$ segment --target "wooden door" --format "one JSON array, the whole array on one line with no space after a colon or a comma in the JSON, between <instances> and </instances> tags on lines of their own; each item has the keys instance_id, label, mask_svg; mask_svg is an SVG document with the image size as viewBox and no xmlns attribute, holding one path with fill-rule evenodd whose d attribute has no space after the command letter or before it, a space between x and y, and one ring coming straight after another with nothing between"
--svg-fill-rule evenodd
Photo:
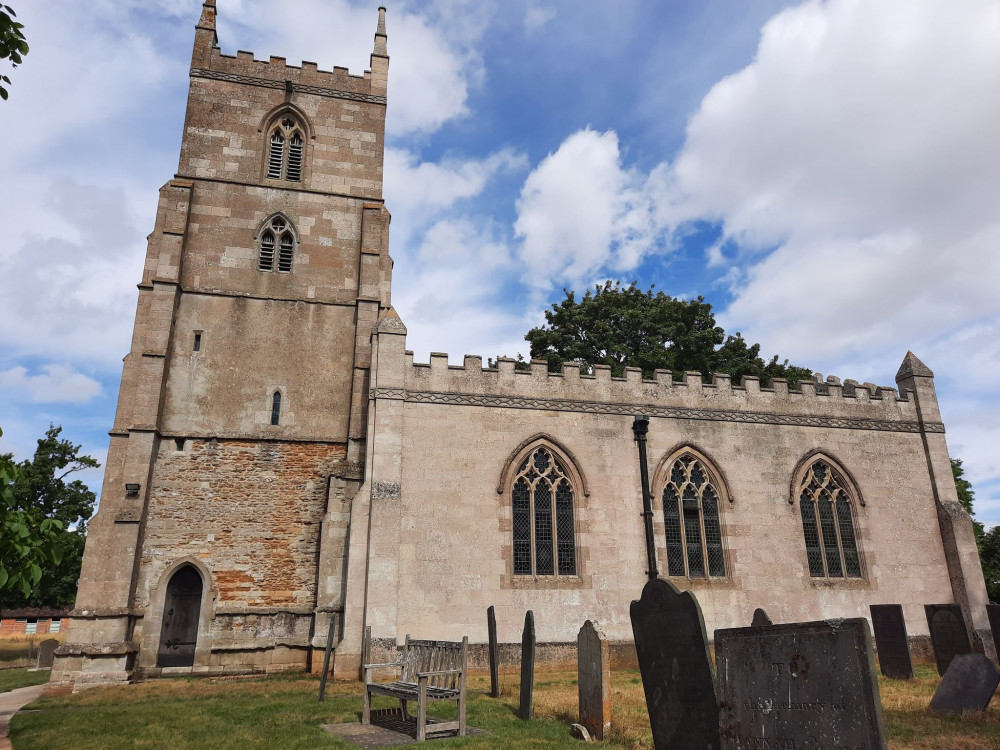
<instances>
[{"instance_id":1,"label":"wooden door","mask_svg":"<svg viewBox=\"0 0 1000 750\"><path fill-rule=\"evenodd\" d=\"M203 586L201 576L193 567L186 565L175 572L168 583L164 607L161 635L157 661L158 667L193 666L197 639Z\"/></svg>"}]
</instances>

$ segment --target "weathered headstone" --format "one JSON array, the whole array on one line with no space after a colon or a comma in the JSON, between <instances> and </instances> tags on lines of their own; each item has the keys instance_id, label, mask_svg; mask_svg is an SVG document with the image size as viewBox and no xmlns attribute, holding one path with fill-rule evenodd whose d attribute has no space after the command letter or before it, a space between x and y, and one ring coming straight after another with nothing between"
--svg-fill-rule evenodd
<instances>
[{"instance_id":1,"label":"weathered headstone","mask_svg":"<svg viewBox=\"0 0 1000 750\"><path fill-rule=\"evenodd\" d=\"M882 714L869 627L866 618L715 630L715 647L720 703L720 731L724 749L739 750L750 748L864 748L868 750L885 750Z\"/></svg>"},{"instance_id":2,"label":"weathered headstone","mask_svg":"<svg viewBox=\"0 0 1000 750\"><path fill-rule=\"evenodd\" d=\"M526 613L522 637L521 660L520 701L519 714L520 718L524 720L531 720L533 713L533 697L535 653L535 633L533 612L529 609Z\"/></svg>"},{"instance_id":3,"label":"weathered headstone","mask_svg":"<svg viewBox=\"0 0 1000 750\"><path fill-rule=\"evenodd\" d=\"M499 656L497 636L497 627L494 607L492 605L487 609L489 654L489 662L491 685L490 696L494 698L499 697Z\"/></svg>"},{"instance_id":4,"label":"weathered headstone","mask_svg":"<svg viewBox=\"0 0 1000 750\"><path fill-rule=\"evenodd\" d=\"M590 736L598 740L603 740L611 724L610 671L610 647L604 635L591 620L587 620L581 628L578 635L578 671L579 723L586 727Z\"/></svg>"},{"instance_id":5,"label":"weathered headstone","mask_svg":"<svg viewBox=\"0 0 1000 750\"><path fill-rule=\"evenodd\" d=\"M879 664L882 674L889 678L898 679L913 679L913 669L902 606L898 604L884 604L882 605L870 605L870 611Z\"/></svg>"},{"instance_id":6,"label":"weathered headstone","mask_svg":"<svg viewBox=\"0 0 1000 750\"><path fill-rule=\"evenodd\" d=\"M56 639L46 639L39 644L37 657L36 668L41 669L48 669L52 668L54 659L54 652L59 646L59 641Z\"/></svg>"},{"instance_id":7,"label":"weathered headstone","mask_svg":"<svg viewBox=\"0 0 1000 750\"><path fill-rule=\"evenodd\" d=\"M972 653L972 648L961 607L953 604L942 604L940 605L925 605L925 611L939 676L944 675L954 657L961 654Z\"/></svg>"},{"instance_id":8,"label":"weathered headstone","mask_svg":"<svg viewBox=\"0 0 1000 750\"><path fill-rule=\"evenodd\" d=\"M754 610L751 626L754 627L763 627L770 626L773 624L770 618L764 609L759 607Z\"/></svg>"},{"instance_id":9,"label":"weathered headstone","mask_svg":"<svg viewBox=\"0 0 1000 750\"><path fill-rule=\"evenodd\" d=\"M996 653L1000 655L1000 605L990 604L986 607Z\"/></svg>"},{"instance_id":10,"label":"weathered headstone","mask_svg":"<svg viewBox=\"0 0 1000 750\"><path fill-rule=\"evenodd\" d=\"M655 750L713 750L721 748L718 719L719 709L716 697L703 617L696 599L690 591L681 593L672 583L656 578L645 583L641 598L631 603L630 614L635 644Z\"/></svg>"},{"instance_id":11,"label":"weathered headstone","mask_svg":"<svg viewBox=\"0 0 1000 750\"><path fill-rule=\"evenodd\" d=\"M931 701L930 710L942 713L960 714L966 711L985 711L1000 683L1000 673L990 660L982 654L971 653L956 655L945 673Z\"/></svg>"}]
</instances>

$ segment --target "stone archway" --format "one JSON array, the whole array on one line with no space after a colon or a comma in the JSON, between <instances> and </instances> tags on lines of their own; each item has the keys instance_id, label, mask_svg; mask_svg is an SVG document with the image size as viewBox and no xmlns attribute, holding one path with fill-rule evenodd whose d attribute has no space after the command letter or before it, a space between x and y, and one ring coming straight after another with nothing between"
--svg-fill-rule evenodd
<instances>
[{"instance_id":1,"label":"stone archway","mask_svg":"<svg viewBox=\"0 0 1000 750\"><path fill-rule=\"evenodd\" d=\"M160 641L157 656L157 667L189 667L194 665L203 589L203 582L200 574L192 565L183 565L171 577L167 587L164 603Z\"/></svg>"}]
</instances>

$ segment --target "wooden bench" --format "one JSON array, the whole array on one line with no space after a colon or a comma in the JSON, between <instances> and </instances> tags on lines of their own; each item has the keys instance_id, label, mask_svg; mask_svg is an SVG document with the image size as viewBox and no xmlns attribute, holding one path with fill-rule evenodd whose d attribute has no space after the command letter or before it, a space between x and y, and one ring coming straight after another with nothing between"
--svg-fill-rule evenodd
<instances>
[{"instance_id":1,"label":"wooden bench","mask_svg":"<svg viewBox=\"0 0 1000 750\"><path fill-rule=\"evenodd\" d=\"M432 724L434 732L458 729L458 736L466 735L466 677L468 636L460 642L421 640L411 640L408 633L400 660L390 664L363 664L365 689L362 724L370 724L371 696L377 694L399 699L403 719L408 720L407 701L417 701L417 742L426 740L427 701L458 700L458 721ZM390 683L372 683L372 672L378 668L401 668L400 680Z\"/></svg>"}]
</instances>

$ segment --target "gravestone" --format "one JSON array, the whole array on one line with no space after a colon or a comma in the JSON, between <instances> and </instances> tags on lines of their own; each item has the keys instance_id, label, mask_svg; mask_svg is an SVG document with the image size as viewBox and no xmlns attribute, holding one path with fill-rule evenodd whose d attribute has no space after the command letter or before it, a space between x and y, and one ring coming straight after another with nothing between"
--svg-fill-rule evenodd
<instances>
[{"instance_id":1,"label":"gravestone","mask_svg":"<svg viewBox=\"0 0 1000 750\"><path fill-rule=\"evenodd\" d=\"M756 608L753 615L751 626L754 627L762 627L771 626L773 623L763 608Z\"/></svg>"},{"instance_id":2,"label":"gravestone","mask_svg":"<svg viewBox=\"0 0 1000 750\"><path fill-rule=\"evenodd\" d=\"M587 620L578 633L578 673L579 721L587 730L590 736L598 740L603 740L611 724L610 673L610 647L604 635L591 620Z\"/></svg>"},{"instance_id":3,"label":"gravestone","mask_svg":"<svg viewBox=\"0 0 1000 750\"><path fill-rule=\"evenodd\" d=\"M898 604L885 604L881 605L869 605L880 670L885 677L896 679L913 679L913 669L902 606Z\"/></svg>"},{"instance_id":4,"label":"gravestone","mask_svg":"<svg viewBox=\"0 0 1000 750\"><path fill-rule=\"evenodd\" d=\"M741 750L748 748L800 749L847 748L885 750L883 720L868 621L863 618L715 630L715 647L720 706L720 732L724 749Z\"/></svg>"},{"instance_id":5,"label":"gravestone","mask_svg":"<svg viewBox=\"0 0 1000 750\"><path fill-rule=\"evenodd\" d=\"M655 750L715 750L721 748L718 719L719 715L703 617L696 599L690 591L681 593L672 583L655 578L645 584L641 598L631 603L630 616Z\"/></svg>"},{"instance_id":6,"label":"gravestone","mask_svg":"<svg viewBox=\"0 0 1000 750\"><path fill-rule=\"evenodd\" d=\"M498 677L499 659L495 611L492 605L487 609L489 653L489 662L491 685L490 696L494 698L499 697L499 681Z\"/></svg>"},{"instance_id":7,"label":"gravestone","mask_svg":"<svg viewBox=\"0 0 1000 750\"><path fill-rule=\"evenodd\" d=\"M520 698L519 716L523 720L531 720L533 709L534 668L535 660L535 633L533 612L529 609L526 613L522 636Z\"/></svg>"},{"instance_id":8,"label":"gravestone","mask_svg":"<svg viewBox=\"0 0 1000 750\"><path fill-rule=\"evenodd\" d=\"M985 711L1000 683L1000 673L990 660L982 654L970 653L955 656L942 679L931 701L930 709L936 712L954 714L960 714L966 711Z\"/></svg>"},{"instance_id":9,"label":"gravestone","mask_svg":"<svg viewBox=\"0 0 1000 750\"><path fill-rule=\"evenodd\" d=\"M944 675L953 658L958 655L972 653L972 648L961 607L953 604L943 604L941 605L925 605L925 611L939 676Z\"/></svg>"},{"instance_id":10,"label":"gravestone","mask_svg":"<svg viewBox=\"0 0 1000 750\"><path fill-rule=\"evenodd\" d=\"M990 604L986 607L989 620L996 653L1000 655L1000 605Z\"/></svg>"},{"instance_id":11,"label":"gravestone","mask_svg":"<svg viewBox=\"0 0 1000 750\"><path fill-rule=\"evenodd\" d=\"M59 641L56 639L46 639L39 644L37 657L36 668L41 669L52 669L54 658L54 651L59 647Z\"/></svg>"}]
</instances>

